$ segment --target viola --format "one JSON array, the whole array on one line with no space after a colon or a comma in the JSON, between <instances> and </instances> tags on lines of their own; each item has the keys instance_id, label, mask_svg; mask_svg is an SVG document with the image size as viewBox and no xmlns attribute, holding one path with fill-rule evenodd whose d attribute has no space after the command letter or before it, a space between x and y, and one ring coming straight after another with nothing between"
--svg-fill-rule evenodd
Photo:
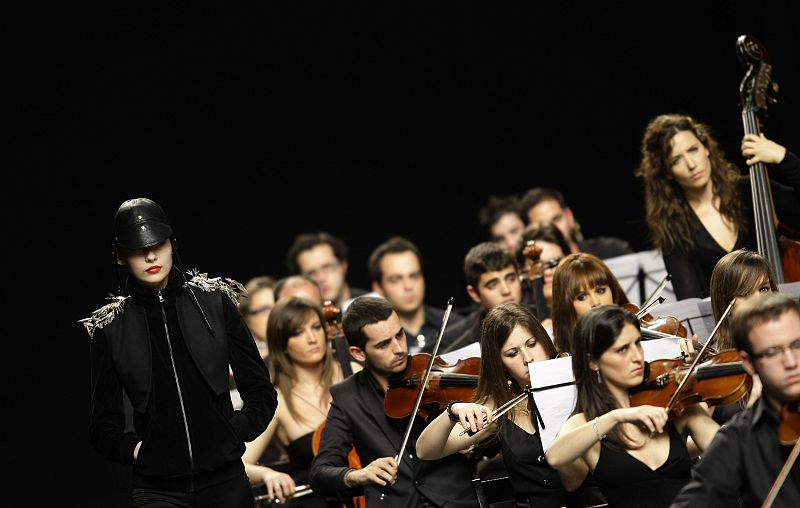
<instances>
[{"instance_id":1,"label":"viola","mask_svg":"<svg viewBox=\"0 0 800 508\"><path fill-rule=\"evenodd\" d=\"M427 385L423 389L422 382L432 357L430 353L419 353L408 358L407 367L403 373L389 378L389 386L384 399L384 410L387 417L398 420L408 418L413 412L416 401L422 389L422 395L417 412L426 422L433 413L437 414L445 409L449 403L455 400L472 400L477 386L481 358L477 357L458 360L455 364L449 364L439 356L434 358Z\"/></svg>"},{"instance_id":2,"label":"viola","mask_svg":"<svg viewBox=\"0 0 800 508\"><path fill-rule=\"evenodd\" d=\"M752 377L744 370L738 350L728 349L707 356L704 362L692 370L682 359L660 359L646 363L643 383L630 391L631 395L630 402L632 406L649 405L670 409L678 417L687 407L700 402L704 402L711 406L726 405L736 402L748 395L752 386ZM682 390L674 398L680 384L684 384Z\"/></svg>"}]
</instances>

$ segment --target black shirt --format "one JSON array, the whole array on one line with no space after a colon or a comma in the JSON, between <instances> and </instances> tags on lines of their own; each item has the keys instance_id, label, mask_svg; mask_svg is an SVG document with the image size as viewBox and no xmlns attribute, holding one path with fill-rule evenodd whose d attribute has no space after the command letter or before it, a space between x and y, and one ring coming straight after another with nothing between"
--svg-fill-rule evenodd
<instances>
[{"instance_id":1,"label":"black shirt","mask_svg":"<svg viewBox=\"0 0 800 508\"><path fill-rule=\"evenodd\" d=\"M679 493L670 508L710 506L736 506L740 500L742 507L759 507L767 495L785 462L792 447L779 444L777 434L780 419L763 395L757 402L740 413L718 431L711 444L692 471L692 479ZM773 503L773 507L796 507L800 499L800 464L795 463Z\"/></svg>"}]
</instances>

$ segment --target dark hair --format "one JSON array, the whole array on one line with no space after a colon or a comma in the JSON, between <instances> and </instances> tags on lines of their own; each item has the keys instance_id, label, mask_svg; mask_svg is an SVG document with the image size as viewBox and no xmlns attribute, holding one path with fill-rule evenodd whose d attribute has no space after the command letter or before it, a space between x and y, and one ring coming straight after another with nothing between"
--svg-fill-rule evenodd
<instances>
[{"instance_id":1,"label":"dark hair","mask_svg":"<svg viewBox=\"0 0 800 508\"><path fill-rule=\"evenodd\" d=\"M641 144L641 162L633 174L643 180L645 194L646 216L652 241L656 248L668 253L677 248L690 253L694 251L695 241L693 234L694 214L679 183L671 175L670 157L672 150L672 140L676 134L686 131L691 132L709 152L712 185L714 196L719 198L719 210L722 216L733 224L737 230L744 228L744 217L741 210L738 185L742 175L738 167L725 159L725 154L712 136L710 127L686 115L674 114L658 115L648 123Z\"/></svg>"},{"instance_id":2,"label":"dark hair","mask_svg":"<svg viewBox=\"0 0 800 508\"><path fill-rule=\"evenodd\" d=\"M608 285L612 292L612 301L616 304L630 303L627 296L613 273L601 259L589 253L574 253L564 257L556 268L553 278L552 318L555 343L559 351L572 353L573 346L573 335L578 318L572 301L585 288L592 288L602 285Z\"/></svg>"},{"instance_id":3,"label":"dark hair","mask_svg":"<svg viewBox=\"0 0 800 508\"><path fill-rule=\"evenodd\" d=\"M576 406L573 414L584 414L587 422L612 410L618 408L618 404L605 382L597 382L597 373L590 368L589 362L598 360L614 343L625 326L629 324L640 330L640 324L637 317L618 305L604 305L591 309L578 320L574 338L574 353L571 357L577 392ZM608 433L610 442L630 449L631 440L627 438L619 425Z\"/></svg>"},{"instance_id":4,"label":"dark hair","mask_svg":"<svg viewBox=\"0 0 800 508\"><path fill-rule=\"evenodd\" d=\"M562 210L568 208L562 193L556 189L544 187L536 187L528 190L522 197L520 203L520 211L527 222L529 210L544 201L553 200L557 201Z\"/></svg>"},{"instance_id":5,"label":"dark hair","mask_svg":"<svg viewBox=\"0 0 800 508\"><path fill-rule=\"evenodd\" d=\"M464 273L466 282L477 289L481 274L492 271L499 271L511 265L518 272L519 267L514 256L495 242L487 241L478 244L471 248L466 255L464 262Z\"/></svg>"},{"instance_id":6,"label":"dark hair","mask_svg":"<svg viewBox=\"0 0 800 508\"><path fill-rule=\"evenodd\" d=\"M243 315L247 315L251 305L250 295L254 294L265 288L273 289L273 293L274 295L275 279L270 276L258 276L250 279L244 286L245 291L239 294L237 298L239 312Z\"/></svg>"},{"instance_id":7,"label":"dark hair","mask_svg":"<svg viewBox=\"0 0 800 508\"><path fill-rule=\"evenodd\" d=\"M776 320L785 312L793 312L800 317L800 302L789 294L777 292L755 296L743 302L731 319L733 341L737 349L745 351L749 354L753 355L752 346L749 339L750 332L754 325Z\"/></svg>"},{"instance_id":8,"label":"dark hair","mask_svg":"<svg viewBox=\"0 0 800 508\"><path fill-rule=\"evenodd\" d=\"M276 302L280 299L280 294L284 286L286 286L289 282L297 280L304 280L308 282L315 287L320 291L320 298L322 298L320 289L319 284L316 280L309 276L304 274L300 274L296 275L292 275L284 277L278 280L274 285L273 290Z\"/></svg>"},{"instance_id":9,"label":"dark hair","mask_svg":"<svg viewBox=\"0 0 800 508\"><path fill-rule=\"evenodd\" d=\"M750 295L766 282L774 293L778 291L773 270L766 258L755 252L743 249L730 252L718 260L711 275L710 288L712 311L715 322L719 322L721 317L733 298ZM731 319L725 319L719 326L716 336L716 348L720 350L729 349L734 347L731 329Z\"/></svg>"},{"instance_id":10,"label":"dark hair","mask_svg":"<svg viewBox=\"0 0 800 508\"><path fill-rule=\"evenodd\" d=\"M517 247L516 254L520 266L524 266L526 259L522 252L527 242L531 240L536 241L545 241L559 246L562 250L565 256L569 254L571 250L562 232L554 224L547 222L535 221L527 225L523 231L520 239L520 243Z\"/></svg>"},{"instance_id":11,"label":"dark hair","mask_svg":"<svg viewBox=\"0 0 800 508\"><path fill-rule=\"evenodd\" d=\"M332 235L326 232L312 232L298 235L287 251L286 262L289 272L297 275L300 271L297 259L302 252L309 250L319 245L329 245L332 249L335 256L340 262L347 262L349 253L347 246L343 239Z\"/></svg>"},{"instance_id":12,"label":"dark hair","mask_svg":"<svg viewBox=\"0 0 800 508\"><path fill-rule=\"evenodd\" d=\"M479 209L478 214L478 220L480 225L491 235L491 228L505 215L511 213L516 214L524 223L527 219L521 215L520 208L520 203L519 198L515 195L498 196L492 195L484 206Z\"/></svg>"},{"instance_id":13,"label":"dark hair","mask_svg":"<svg viewBox=\"0 0 800 508\"><path fill-rule=\"evenodd\" d=\"M345 310L342 320L342 327L345 335L350 346L356 346L363 351L367 341L367 337L363 330L365 326L387 320L391 315L393 311L392 305L385 299L381 297L369 296L361 296L354 299Z\"/></svg>"},{"instance_id":14,"label":"dark hair","mask_svg":"<svg viewBox=\"0 0 800 508\"><path fill-rule=\"evenodd\" d=\"M295 368L287 352L289 339L301 328L310 315L318 317L325 335L325 341L322 345L326 350L322 363L320 383L325 390L329 389L333 382L336 373L335 364L331 351L327 344L327 326L321 307L313 302L304 298L294 297L289 297L278 301L268 317L267 328L267 338L269 350L269 367L271 380L276 387L281 390L288 408L293 417L300 422L305 421L302 412L296 412L292 402L291 392L296 378Z\"/></svg>"},{"instance_id":15,"label":"dark hair","mask_svg":"<svg viewBox=\"0 0 800 508\"><path fill-rule=\"evenodd\" d=\"M523 387L519 387L515 381L509 377L502 363L502 346L516 327L521 326L533 334L537 342L541 342L549 358L554 358L556 354L556 349L546 331L530 311L522 305L514 303L499 304L488 311L483 321L480 340L481 360L477 387L473 401L484 403L490 398L497 408L522 392ZM506 421L507 415L499 422L500 426Z\"/></svg>"},{"instance_id":16,"label":"dark hair","mask_svg":"<svg viewBox=\"0 0 800 508\"><path fill-rule=\"evenodd\" d=\"M373 250L368 260L368 272L372 281L381 284L382 275L380 265L384 256L388 254L395 254L410 251L416 256L421 268L422 266L422 256L417 246L410 241L400 236L394 236L385 241Z\"/></svg>"}]
</instances>

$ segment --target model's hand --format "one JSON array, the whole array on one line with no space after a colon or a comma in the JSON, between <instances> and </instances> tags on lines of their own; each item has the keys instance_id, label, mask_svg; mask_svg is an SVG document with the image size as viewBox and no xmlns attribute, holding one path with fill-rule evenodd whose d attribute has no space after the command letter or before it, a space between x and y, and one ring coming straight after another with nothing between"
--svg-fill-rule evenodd
<instances>
[{"instance_id":1,"label":"model's hand","mask_svg":"<svg viewBox=\"0 0 800 508\"><path fill-rule=\"evenodd\" d=\"M620 423L626 422L640 424L646 428L652 433L661 433L668 420L668 414L665 408L647 405L633 407L616 409L614 410L615 416Z\"/></svg>"},{"instance_id":2,"label":"model's hand","mask_svg":"<svg viewBox=\"0 0 800 508\"><path fill-rule=\"evenodd\" d=\"M685 338L679 339L679 347L685 363L692 363L697 356L698 352L693 345L695 341L699 340L699 336L695 334L690 338Z\"/></svg>"},{"instance_id":3,"label":"model's hand","mask_svg":"<svg viewBox=\"0 0 800 508\"><path fill-rule=\"evenodd\" d=\"M451 412L458 417L461 424L464 429L469 429L474 433L488 426L492 421L492 411L487 407L483 405L475 403L456 403L451 406Z\"/></svg>"},{"instance_id":4,"label":"model's hand","mask_svg":"<svg viewBox=\"0 0 800 508\"><path fill-rule=\"evenodd\" d=\"M296 489L295 481L287 474L269 469L263 474L262 478L267 490L268 499L277 499L283 502L289 497L293 495Z\"/></svg>"},{"instance_id":5,"label":"model's hand","mask_svg":"<svg viewBox=\"0 0 800 508\"><path fill-rule=\"evenodd\" d=\"M358 485L363 486L373 483L384 486L395 483L397 475L398 466L393 457L384 457L373 460L370 464L363 468L358 470L353 470L348 476L348 483L354 486Z\"/></svg>"},{"instance_id":6,"label":"model's hand","mask_svg":"<svg viewBox=\"0 0 800 508\"><path fill-rule=\"evenodd\" d=\"M785 147L766 138L762 135L748 134L742 139L741 150L743 155L746 159L747 165L752 165L761 162L769 164L775 164L780 163L784 159L786 151Z\"/></svg>"}]
</instances>

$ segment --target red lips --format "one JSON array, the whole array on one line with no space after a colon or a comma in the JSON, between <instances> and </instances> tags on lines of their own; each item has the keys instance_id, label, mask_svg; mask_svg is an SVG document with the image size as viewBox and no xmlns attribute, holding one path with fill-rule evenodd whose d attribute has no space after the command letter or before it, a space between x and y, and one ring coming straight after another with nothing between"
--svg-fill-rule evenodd
<instances>
[{"instance_id":1,"label":"red lips","mask_svg":"<svg viewBox=\"0 0 800 508\"><path fill-rule=\"evenodd\" d=\"M161 266L156 266L158 265L150 267L147 270L146 268L146 272L152 274L156 274L160 272L162 268Z\"/></svg>"}]
</instances>

